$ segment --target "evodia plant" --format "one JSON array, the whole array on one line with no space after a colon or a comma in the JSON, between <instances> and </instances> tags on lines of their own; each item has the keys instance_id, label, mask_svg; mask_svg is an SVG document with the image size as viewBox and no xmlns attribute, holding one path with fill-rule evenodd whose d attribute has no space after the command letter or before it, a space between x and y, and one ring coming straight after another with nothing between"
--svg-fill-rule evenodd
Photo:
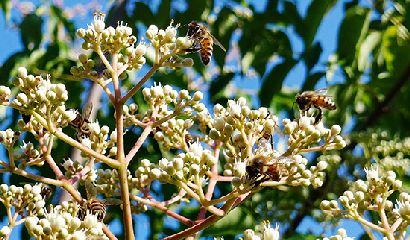
<instances>
[{"instance_id":1,"label":"evodia plant","mask_svg":"<svg viewBox=\"0 0 410 240\"><path fill-rule=\"evenodd\" d=\"M122 208L125 238L134 240L133 215L154 208L185 225L187 229L165 238L176 239L190 237L219 220L257 191L265 187L272 188L303 186L321 187L328 164L323 160L314 165L309 164L303 153L341 149L346 145L340 134L341 128L337 125L326 128L321 121L314 125L314 118L302 116L297 120L280 119L265 108L251 109L245 99L229 100L227 106L215 105L210 111L202 101L203 93L199 91L192 93L186 90L177 90L168 85L155 84L151 87L142 87L159 68L171 68L192 67L193 60L184 56L195 41L187 36L178 37L178 27L171 25L164 29L151 25L145 33L149 43L138 41L131 28L121 23L115 28L105 26L103 15L97 15L88 29L79 29L76 34L84 40L82 48L96 54L104 65L104 71L97 70L95 61L85 54L79 55L80 66L71 68L72 76L79 79L89 79L101 86L115 110L115 129L100 125L97 120L90 122L77 111L65 107L69 96L64 84L55 84L50 77L30 75L24 67L19 68L18 76L12 81L19 91L11 93L10 87L0 86L0 104L19 110L23 117L18 124L19 132L9 129L0 132L0 139L8 154L8 160L0 160L0 171L20 175L39 183L33 186L27 184L22 187L0 185L0 200L7 209L8 225L2 228L0 235L5 238L9 237L14 226L24 223L31 236L40 239L84 239L88 237L99 239L112 239L116 238L103 222L107 204L120 204ZM129 163L137 160L139 150L151 134L163 149L175 152L157 162L147 159L140 160L138 169L134 172L129 171ZM53 146L57 140L80 150L86 162L69 159L60 166L53 157ZM58 205L45 207L47 188L45 184L64 189L72 196L72 200ZM155 199L151 194L150 188L153 182L175 185L178 190L172 199L161 201ZM154 64L130 90L121 85L128 72L140 70L146 63L145 57L150 54ZM200 206L197 219L190 219L171 209L183 201L196 201ZM124 133L131 128L141 129L138 139L127 153L124 149ZM218 198L213 197L215 186L222 182L231 183L231 192ZM55 178L42 177L30 170L32 166L44 166L54 171ZM132 97L140 90L149 107L148 111L140 111ZM78 118L82 120L77 127L81 137L69 136L64 130ZM32 134L39 144L25 143L20 140L21 132ZM268 224L264 224L266 239L275 239L279 236ZM89 194L83 198L74 185L78 181L86 186ZM269 144L271 137L286 147L278 148L278 144ZM245 237L254 236L249 230Z\"/></svg>"}]
</instances>

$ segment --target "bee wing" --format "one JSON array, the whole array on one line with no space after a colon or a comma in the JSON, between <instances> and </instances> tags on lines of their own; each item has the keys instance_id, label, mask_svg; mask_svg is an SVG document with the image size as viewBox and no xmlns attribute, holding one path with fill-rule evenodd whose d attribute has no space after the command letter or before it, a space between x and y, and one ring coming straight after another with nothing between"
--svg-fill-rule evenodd
<instances>
[{"instance_id":1,"label":"bee wing","mask_svg":"<svg viewBox=\"0 0 410 240\"><path fill-rule=\"evenodd\" d=\"M316 94L325 95L327 94L328 89L326 88L320 88L322 89L318 89L314 91Z\"/></svg>"},{"instance_id":2,"label":"bee wing","mask_svg":"<svg viewBox=\"0 0 410 240\"><path fill-rule=\"evenodd\" d=\"M85 183L85 188L87 196L88 199L95 198L97 195L97 189L95 185L89 180L86 180Z\"/></svg>"},{"instance_id":3,"label":"bee wing","mask_svg":"<svg viewBox=\"0 0 410 240\"><path fill-rule=\"evenodd\" d=\"M220 47L225 53L226 51L226 50L224 46L212 35L211 36L213 39L214 43Z\"/></svg>"},{"instance_id":4,"label":"bee wing","mask_svg":"<svg viewBox=\"0 0 410 240\"><path fill-rule=\"evenodd\" d=\"M93 104L90 102L91 103L87 103L84 107L82 113L82 117L84 120L88 120L91 114L93 108Z\"/></svg>"}]
</instances>

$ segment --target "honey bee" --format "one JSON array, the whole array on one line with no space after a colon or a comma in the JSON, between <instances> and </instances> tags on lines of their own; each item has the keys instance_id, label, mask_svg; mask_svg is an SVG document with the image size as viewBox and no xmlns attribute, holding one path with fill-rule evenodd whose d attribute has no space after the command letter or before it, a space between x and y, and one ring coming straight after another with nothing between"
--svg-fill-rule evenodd
<instances>
[{"instance_id":1,"label":"honey bee","mask_svg":"<svg viewBox=\"0 0 410 240\"><path fill-rule=\"evenodd\" d=\"M257 186L261 183L265 181L278 181L281 179L283 172L283 164L292 160L282 156L275 158L271 156L272 150L273 152L271 143L269 143L269 139L261 138L259 141L257 151L256 149L255 156L247 163L246 170L245 181L249 183L253 186Z\"/></svg>"},{"instance_id":2,"label":"honey bee","mask_svg":"<svg viewBox=\"0 0 410 240\"><path fill-rule=\"evenodd\" d=\"M96 215L98 221L102 222L104 219L106 215L106 204L104 201L94 198L91 199L83 201L77 214L78 218L83 221L84 220L86 215L89 214Z\"/></svg>"},{"instance_id":3,"label":"honey bee","mask_svg":"<svg viewBox=\"0 0 410 240\"><path fill-rule=\"evenodd\" d=\"M323 115L322 112L322 108L330 110L334 110L336 109L336 105L335 104L332 100L330 96L326 95L327 90L325 89L318 89L320 90L312 91L306 91L301 94L296 96L296 102L298 105L300 110L305 113L311 108L316 108L319 112L315 118L314 124L316 124L321 120Z\"/></svg>"},{"instance_id":4,"label":"honey bee","mask_svg":"<svg viewBox=\"0 0 410 240\"><path fill-rule=\"evenodd\" d=\"M190 53L194 52L198 52L204 65L207 65L210 61L212 55L213 47L214 43L220 47L225 53L227 51L223 46L210 32L207 27L194 21L193 21L188 24L188 29L187 36L195 41L191 47L192 48L185 49L185 51Z\"/></svg>"},{"instance_id":5,"label":"honey bee","mask_svg":"<svg viewBox=\"0 0 410 240\"><path fill-rule=\"evenodd\" d=\"M44 201L48 200L51 196L53 193L53 189L48 185L43 183L41 189L40 195L42 196Z\"/></svg>"},{"instance_id":6,"label":"honey bee","mask_svg":"<svg viewBox=\"0 0 410 240\"><path fill-rule=\"evenodd\" d=\"M117 199L113 199L101 200L96 198L97 193L97 189L96 188L90 181L86 181L85 183L85 187L88 199L83 199L83 201L81 204L79 211L77 212L77 216L80 220L84 220L86 215L89 214L96 215L98 221L102 222L104 219L106 215L106 210L108 205L117 205L121 204L121 200Z\"/></svg>"},{"instance_id":7,"label":"honey bee","mask_svg":"<svg viewBox=\"0 0 410 240\"><path fill-rule=\"evenodd\" d=\"M81 114L77 112L77 115L75 119L70 122L71 126L76 129L76 137L79 141L83 138L89 137L91 133L91 131L89 127L90 120L89 119L92 109L92 104L87 104L84 108Z\"/></svg>"}]
</instances>

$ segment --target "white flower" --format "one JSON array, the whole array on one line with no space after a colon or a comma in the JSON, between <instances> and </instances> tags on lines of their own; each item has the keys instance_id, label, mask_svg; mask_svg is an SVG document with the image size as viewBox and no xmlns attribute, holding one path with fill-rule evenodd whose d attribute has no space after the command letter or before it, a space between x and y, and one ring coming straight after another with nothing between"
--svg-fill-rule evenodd
<instances>
[{"instance_id":1,"label":"white flower","mask_svg":"<svg viewBox=\"0 0 410 240\"><path fill-rule=\"evenodd\" d=\"M279 240L279 226L277 223L275 228L272 228L269 223L268 221L264 226L263 239L266 240Z\"/></svg>"},{"instance_id":2,"label":"white flower","mask_svg":"<svg viewBox=\"0 0 410 240\"><path fill-rule=\"evenodd\" d=\"M147 35L148 39L153 39L158 33L158 27L154 25L150 25L146 32L146 37Z\"/></svg>"},{"instance_id":3,"label":"white flower","mask_svg":"<svg viewBox=\"0 0 410 240\"><path fill-rule=\"evenodd\" d=\"M373 166L369 169L365 168L364 171L365 171L367 175L367 179L370 181L371 179L372 181L380 179L379 178L379 171L378 166Z\"/></svg>"},{"instance_id":4,"label":"white flower","mask_svg":"<svg viewBox=\"0 0 410 240\"><path fill-rule=\"evenodd\" d=\"M201 156L203 151L203 148L200 142L198 141L195 142L189 145L189 151L193 153L196 156Z\"/></svg>"},{"instance_id":5,"label":"white flower","mask_svg":"<svg viewBox=\"0 0 410 240\"><path fill-rule=\"evenodd\" d=\"M3 226L0 231L0 235L2 236L6 236L10 234L11 231L9 227L7 226Z\"/></svg>"}]
</instances>

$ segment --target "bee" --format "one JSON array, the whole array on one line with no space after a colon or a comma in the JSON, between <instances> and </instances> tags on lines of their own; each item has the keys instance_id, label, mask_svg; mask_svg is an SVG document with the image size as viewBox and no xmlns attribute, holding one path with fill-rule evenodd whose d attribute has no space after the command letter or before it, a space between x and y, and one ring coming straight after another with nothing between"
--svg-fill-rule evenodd
<instances>
[{"instance_id":1,"label":"bee","mask_svg":"<svg viewBox=\"0 0 410 240\"><path fill-rule=\"evenodd\" d=\"M53 189L48 185L43 183L41 189L40 195L42 196L44 201L48 200L51 196L53 193Z\"/></svg>"},{"instance_id":2,"label":"bee","mask_svg":"<svg viewBox=\"0 0 410 240\"><path fill-rule=\"evenodd\" d=\"M76 137L79 141L83 138L89 137L91 134L91 130L89 127L90 120L89 119L92 109L92 104L90 103L85 106L81 114L77 112L77 115L75 119L70 122L71 126L76 129Z\"/></svg>"},{"instance_id":3,"label":"bee","mask_svg":"<svg viewBox=\"0 0 410 240\"><path fill-rule=\"evenodd\" d=\"M296 96L296 102L298 105L300 110L305 113L311 108L316 108L319 112L315 118L314 124L316 124L321 120L323 115L322 112L322 108L330 110L334 110L336 109L336 105L335 104L332 100L330 96L326 95L327 90L325 89L318 89L320 90L312 91L306 91L301 94Z\"/></svg>"},{"instance_id":4,"label":"bee","mask_svg":"<svg viewBox=\"0 0 410 240\"><path fill-rule=\"evenodd\" d=\"M89 214L95 215L97 216L97 220L101 222L103 221L106 215L106 204L104 201L94 198L91 199L83 201L77 214L77 216L80 220L84 220L86 215Z\"/></svg>"},{"instance_id":5,"label":"bee","mask_svg":"<svg viewBox=\"0 0 410 240\"><path fill-rule=\"evenodd\" d=\"M194 52L198 52L204 65L207 65L210 61L212 55L213 47L214 43L220 47L225 53L227 51L223 46L210 32L207 27L194 21L193 21L188 24L188 29L187 36L195 41L191 47L192 48L185 49L185 51L190 53Z\"/></svg>"},{"instance_id":6,"label":"bee","mask_svg":"<svg viewBox=\"0 0 410 240\"><path fill-rule=\"evenodd\" d=\"M77 216L80 220L84 220L86 215L89 214L96 215L98 221L102 222L104 219L106 215L106 210L108 205L117 205L121 204L121 200L117 199L113 199L101 200L96 198L97 192L97 190L95 186L90 181L86 181L85 183L85 187L88 199L83 199L83 202L81 203L79 211L77 212Z\"/></svg>"},{"instance_id":7,"label":"bee","mask_svg":"<svg viewBox=\"0 0 410 240\"><path fill-rule=\"evenodd\" d=\"M272 151L273 152L271 143L270 143L269 139L261 138L259 141L258 146L253 158L247 163L246 170L245 181L249 183L253 186L257 186L261 183L265 181L279 181L283 174L283 164L292 160L282 156L275 158L271 156Z\"/></svg>"}]
</instances>

